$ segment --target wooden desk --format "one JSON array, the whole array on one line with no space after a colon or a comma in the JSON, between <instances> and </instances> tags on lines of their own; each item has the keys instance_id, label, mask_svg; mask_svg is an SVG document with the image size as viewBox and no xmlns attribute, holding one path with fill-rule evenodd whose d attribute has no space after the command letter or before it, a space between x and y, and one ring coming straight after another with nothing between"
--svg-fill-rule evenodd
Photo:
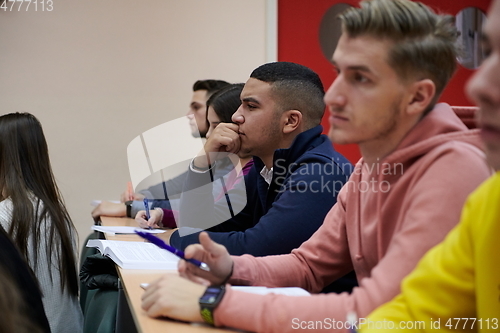
<instances>
[{"instance_id":1,"label":"wooden desk","mask_svg":"<svg viewBox=\"0 0 500 333\"><path fill-rule=\"evenodd\" d=\"M136 327L138 332L143 333L161 333L165 332L196 333L219 333L237 332L232 330L214 328L207 325L183 323L167 319L157 319L149 317L141 308L141 297L144 291L140 286L141 283L148 283L153 281L169 271L161 270L128 270L117 267L122 286ZM126 218L101 217L102 226L119 226L121 225L136 226L135 220ZM143 239L136 235L116 235L114 236L106 235L106 239L112 240L133 241L143 241Z\"/></svg>"}]
</instances>

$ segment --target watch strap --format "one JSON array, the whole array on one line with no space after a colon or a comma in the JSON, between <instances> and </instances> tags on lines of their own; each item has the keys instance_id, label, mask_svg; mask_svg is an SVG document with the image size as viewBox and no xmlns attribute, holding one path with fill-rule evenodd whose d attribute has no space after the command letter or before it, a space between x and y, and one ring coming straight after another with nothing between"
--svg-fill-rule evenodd
<instances>
[{"instance_id":1,"label":"watch strap","mask_svg":"<svg viewBox=\"0 0 500 333\"><path fill-rule=\"evenodd\" d=\"M211 325L215 325L214 315L214 311L217 307L222 299L225 293L225 285L219 286L209 286L199 300L200 310L200 314L205 322Z\"/></svg>"},{"instance_id":2,"label":"watch strap","mask_svg":"<svg viewBox=\"0 0 500 333\"><path fill-rule=\"evenodd\" d=\"M125 202L126 208L126 216L130 218L132 217L131 214L132 205L133 201L131 200Z\"/></svg>"}]
</instances>

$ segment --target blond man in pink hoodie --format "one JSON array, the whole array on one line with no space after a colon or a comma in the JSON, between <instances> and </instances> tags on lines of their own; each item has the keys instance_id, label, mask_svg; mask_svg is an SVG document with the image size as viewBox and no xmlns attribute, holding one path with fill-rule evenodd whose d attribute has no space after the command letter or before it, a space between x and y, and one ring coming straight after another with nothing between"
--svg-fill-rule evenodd
<instances>
[{"instance_id":1,"label":"blond man in pink hoodie","mask_svg":"<svg viewBox=\"0 0 500 333\"><path fill-rule=\"evenodd\" d=\"M457 33L451 16L437 15L424 5L407 0L373 0L362 2L361 7L351 9L341 15L343 32L332 59L338 74L324 98L330 112L330 138L337 143L358 143L362 156L349 181L340 192L337 204L333 207L316 233L291 254L258 258L250 256L230 257L224 247L211 241L206 234L200 234L200 244L186 248L186 257L202 260L210 266L210 272L205 272L186 262L180 262L179 271L184 277L168 274L150 285L143 296L143 308L152 317L164 316L189 321L206 321L213 324L260 332L293 332L297 330L331 331L348 329L347 314L352 311L362 317L400 293L400 281L409 273L427 250L440 242L459 220L461 208L468 194L490 175L491 171L485 162L477 130L468 130L447 104L435 104L455 69ZM276 286L298 286L315 293L354 268L360 285L350 294L324 294L301 297L277 295L255 295L232 290L228 284Z\"/></svg>"}]
</instances>

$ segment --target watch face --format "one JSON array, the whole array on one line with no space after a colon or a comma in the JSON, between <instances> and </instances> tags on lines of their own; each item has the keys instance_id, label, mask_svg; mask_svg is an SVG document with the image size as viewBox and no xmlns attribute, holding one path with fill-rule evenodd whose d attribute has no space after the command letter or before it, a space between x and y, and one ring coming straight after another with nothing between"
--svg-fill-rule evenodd
<instances>
[{"instance_id":1,"label":"watch face","mask_svg":"<svg viewBox=\"0 0 500 333\"><path fill-rule=\"evenodd\" d=\"M224 285L220 286L213 286L207 287L204 294L200 297L199 301L200 309L200 313L204 321L209 324L214 325L213 310L217 307L223 296L225 292L225 286Z\"/></svg>"},{"instance_id":2,"label":"watch face","mask_svg":"<svg viewBox=\"0 0 500 333\"><path fill-rule=\"evenodd\" d=\"M202 302L206 304L212 304L216 302L219 295L221 291L221 289L217 287L208 287L206 290L205 294L200 298L200 302Z\"/></svg>"}]
</instances>

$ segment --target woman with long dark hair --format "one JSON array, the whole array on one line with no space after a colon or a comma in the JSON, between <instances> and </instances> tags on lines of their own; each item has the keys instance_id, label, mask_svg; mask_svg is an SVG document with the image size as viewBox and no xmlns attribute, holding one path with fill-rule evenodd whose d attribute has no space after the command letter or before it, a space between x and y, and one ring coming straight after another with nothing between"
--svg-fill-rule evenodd
<instances>
[{"instance_id":1,"label":"woman with long dark hair","mask_svg":"<svg viewBox=\"0 0 500 333\"><path fill-rule=\"evenodd\" d=\"M0 116L0 200L0 223L12 239L38 279L42 293L42 300L52 332L82 332L83 318L78 300L78 285L76 261L76 230L63 202L51 169L47 145L40 122L30 113L12 113Z\"/></svg>"}]
</instances>

